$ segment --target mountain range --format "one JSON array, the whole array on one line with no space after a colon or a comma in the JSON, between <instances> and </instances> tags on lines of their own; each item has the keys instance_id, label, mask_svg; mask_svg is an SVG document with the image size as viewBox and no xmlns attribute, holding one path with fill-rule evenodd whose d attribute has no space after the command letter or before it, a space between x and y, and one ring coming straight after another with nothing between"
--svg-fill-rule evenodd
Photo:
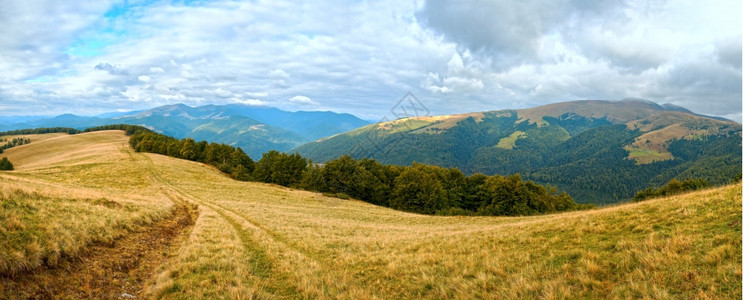
<instances>
[{"instance_id":1,"label":"mountain range","mask_svg":"<svg viewBox=\"0 0 743 300\"><path fill-rule=\"evenodd\" d=\"M675 105L661 105L641 99L626 99L621 101L606 101L592 100L557 103L527 109L480 112L441 116L422 116L372 124L341 134L302 145L293 151L321 163L346 154L356 158L373 158L385 164L409 165L414 162L460 168L464 173L505 174L519 173L526 179L555 186L566 191L580 203L608 204L630 199L637 191L650 186L660 186L673 179L703 178L712 184L722 184L741 176L741 125L733 121L700 115Z\"/></svg>"},{"instance_id":2,"label":"mountain range","mask_svg":"<svg viewBox=\"0 0 743 300\"><path fill-rule=\"evenodd\" d=\"M49 127L69 127L78 129L111 124L128 124L145 126L160 133L178 138L191 138L241 147L248 155L257 160L262 154L271 150L287 151L307 142L348 131L370 123L351 115L325 111L304 111L290 112L271 107L236 104L193 107L182 104L174 104L146 110L120 113L114 112L91 117L66 114L53 117L8 117L0 118L0 131L28 128Z\"/></svg>"}]
</instances>

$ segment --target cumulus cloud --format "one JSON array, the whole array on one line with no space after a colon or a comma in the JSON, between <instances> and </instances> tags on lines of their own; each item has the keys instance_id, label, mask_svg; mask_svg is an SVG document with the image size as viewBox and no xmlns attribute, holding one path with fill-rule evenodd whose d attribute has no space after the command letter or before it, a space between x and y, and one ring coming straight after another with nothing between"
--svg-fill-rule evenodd
<instances>
[{"instance_id":1,"label":"cumulus cloud","mask_svg":"<svg viewBox=\"0 0 743 300\"><path fill-rule=\"evenodd\" d=\"M64 52L75 40L76 36L82 35L90 26L94 26L100 23L103 14L111 5L111 1L101 1L85 0L74 3L70 2L47 0L39 1L0 1L0 32L0 75L0 82L5 81L23 80L56 72L63 70L72 63L69 55Z\"/></svg>"},{"instance_id":2,"label":"cumulus cloud","mask_svg":"<svg viewBox=\"0 0 743 300\"><path fill-rule=\"evenodd\" d=\"M464 58L455 52L447 64L447 71L443 76L437 73L429 73L425 79L424 88L435 93L452 93L457 92L466 94L479 92L484 89L484 84L481 78L485 72L481 69L483 67L472 61L469 52L464 52ZM468 60L466 65L464 59Z\"/></svg>"},{"instance_id":3,"label":"cumulus cloud","mask_svg":"<svg viewBox=\"0 0 743 300\"><path fill-rule=\"evenodd\" d=\"M468 51L487 68L466 68L464 62L455 57L449 61L447 73L431 72L424 80L424 88L433 93L456 94L457 86L477 88L481 86L475 79L481 79L484 92L493 98L508 99L512 107L523 107L549 102L578 99L621 99L621 95L645 97L660 102L669 102L687 107L697 112L722 115L725 109L740 111L741 83L740 76L741 56L739 2L731 1L706 5L685 1L660 2L654 1L581 1L565 0L546 2L533 0L519 1L448 1L428 0L415 15L423 26L446 41L456 44L459 51ZM456 70L477 70L474 76L468 77L453 75Z\"/></svg>"},{"instance_id":4,"label":"cumulus cloud","mask_svg":"<svg viewBox=\"0 0 743 300\"><path fill-rule=\"evenodd\" d=\"M266 92L245 92L245 95L250 96L248 97L263 98L268 97L269 94Z\"/></svg>"},{"instance_id":5,"label":"cumulus cloud","mask_svg":"<svg viewBox=\"0 0 743 300\"><path fill-rule=\"evenodd\" d=\"M108 63L99 63L93 67L97 70L105 71L112 75L128 75L128 71L124 69L119 66L115 66Z\"/></svg>"},{"instance_id":6,"label":"cumulus cloud","mask_svg":"<svg viewBox=\"0 0 743 300\"><path fill-rule=\"evenodd\" d=\"M284 70L278 69L274 69L269 72L269 78L276 79L287 79L290 77L288 73L287 74Z\"/></svg>"},{"instance_id":7,"label":"cumulus cloud","mask_svg":"<svg viewBox=\"0 0 743 300\"><path fill-rule=\"evenodd\" d=\"M742 59L743 55L741 49L741 36L734 36L718 41L716 45L716 51L718 62L722 63L721 64L730 66L739 70L741 69Z\"/></svg>"},{"instance_id":8,"label":"cumulus cloud","mask_svg":"<svg viewBox=\"0 0 743 300\"><path fill-rule=\"evenodd\" d=\"M301 105L308 106L318 106L318 103L315 102L308 97L300 95L299 95L288 98L290 102Z\"/></svg>"},{"instance_id":9,"label":"cumulus cloud","mask_svg":"<svg viewBox=\"0 0 743 300\"><path fill-rule=\"evenodd\" d=\"M505 69L528 63L547 63L562 59L559 54L553 52L551 40L556 38L568 47L580 49L583 54L598 59L603 59L620 67L635 71L656 67L663 62L663 53L667 51L667 47L663 47L663 41L647 33L648 29L634 24L641 17L635 14L644 10L659 9L653 2L560 0L547 2L535 0L515 1L484 1L468 0L462 1L428 0L417 15L423 24L445 38L475 53L485 55L496 68Z\"/></svg>"},{"instance_id":10,"label":"cumulus cloud","mask_svg":"<svg viewBox=\"0 0 743 300\"><path fill-rule=\"evenodd\" d=\"M418 16L423 24L441 34L447 39L475 52L488 52L495 56L496 64L506 66L510 66L535 57L539 46L538 39L544 31L538 19L545 16L539 13L549 10L530 7L526 2L510 3L503 1L426 1Z\"/></svg>"},{"instance_id":11,"label":"cumulus cloud","mask_svg":"<svg viewBox=\"0 0 743 300\"><path fill-rule=\"evenodd\" d=\"M234 102L252 106L264 106L268 105L268 103L264 101L257 99L247 99L243 100L235 98L233 98L233 100Z\"/></svg>"},{"instance_id":12,"label":"cumulus cloud","mask_svg":"<svg viewBox=\"0 0 743 300\"><path fill-rule=\"evenodd\" d=\"M635 0L605 1L560 0L548 2L535 0L455 1L432 0L403 2L387 0L340 3L322 0L301 6L292 1L208 1L185 4L174 2L41 1L43 2L0 1L0 28L6 29L0 36L0 114L83 113L95 114L112 110L159 106L177 102L193 105L233 103L269 104L285 109L324 109L352 113L368 119L380 119L406 92L411 92L435 114L527 107L559 101L582 99L619 99L630 96L681 105L703 114L724 115L740 110L741 45L740 2L652 1Z\"/></svg>"}]
</instances>

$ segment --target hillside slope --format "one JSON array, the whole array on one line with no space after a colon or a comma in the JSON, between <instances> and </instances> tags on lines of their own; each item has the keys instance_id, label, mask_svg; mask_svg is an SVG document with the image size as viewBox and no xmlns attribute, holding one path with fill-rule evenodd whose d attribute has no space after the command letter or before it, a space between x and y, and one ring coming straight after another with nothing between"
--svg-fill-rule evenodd
<instances>
[{"instance_id":1,"label":"hillside slope","mask_svg":"<svg viewBox=\"0 0 743 300\"><path fill-rule=\"evenodd\" d=\"M136 160L133 151L127 148L127 138L120 130L76 135L54 134L24 136L31 139L31 143L9 149L0 156L9 158L15 164L15 171L0 173L0 274L14 274L43 266L54 266L65 261L65 257L75 257L91 244L110 243L123 236L171 216L176 204L161 193L159 187L151 183L140 161ZM30 295L14 295L21 298L39 297ZM8 296L0 293L0 299Z\"/></svg>"},{"instance_id":2,"label":"hillside slope","mask_svg":"<svg viewBox=\"0 0 743 300\"><path fill-rule=\"evenodd\" d=\"M734 298L741 294L741 184L737 184L676 197L578 212L531 217L440 217L409 214L352 200L345 200L264 184L233 181L209 166L162 156L131 152L121 132L100 132L70 136L61 136L16 147L1 155L17 161L18 171L0 172L4 212L22 217L23 226L9 226L8 217L3 217L0 235L26 233L43 224L51 224L35 242L43 245L61 231L84 223L115 227L116 222L78 222L73 218L38 213L48 206L64 204L66 213L95 216L101 211L113 211L131 221L147 219L141 211L164 212L173 200L198 204L199 218L179 249L172 251L142 292L130 292L141 297L204 298L428 298L432 299L449 298ZM133 211L108 208L86 202L101 197L137 208ZM11 191L19 189L44 199L41 201L13 198ZM32 241L2 239L20 248ZM6 247L0 247L0 259L12 256ZM94 234L98 230L78 230L82 234ZM7 284L11 277L0 277L0 284Z\"/></svg>"},{"instance_id":3,"label":"hillside slope","mask_svg":"<svg viewBox=\"0 0 743 300\"><path fill-rule=\"evenodd\" d=\"M320 163L347 154L357 158L373 158L383 163L405 165L417 162L461 169L464 173L505 174L520 173L523 177L544 184L551 184L565 190L579 202L599 204L614 203L631 198L635 192L650 185L660 186L674 178L682 180L692 177L703 177L713 184L724 184L740 175L741 153L741 125L736 123L697 115L677 106L662 106L651 102L632 99L617 102L605 101L577 101L552 104L528 109L495 111L445 116L407 118L365 126L350 132L306 144L293 150Z\"/></svg>"}]
</instances>

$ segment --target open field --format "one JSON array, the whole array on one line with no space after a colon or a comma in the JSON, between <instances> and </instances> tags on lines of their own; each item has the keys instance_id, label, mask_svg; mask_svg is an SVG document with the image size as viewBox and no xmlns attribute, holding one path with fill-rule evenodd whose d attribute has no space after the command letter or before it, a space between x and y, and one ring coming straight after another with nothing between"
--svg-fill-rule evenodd
<instances>
[{"instance_id":1,"label":"open field","mask_svg":"<svg viewBox=\"0 0 743 300\"><path fill-rule=\"evenodd\" d=\"M171 216L176 205L198 206L198 216L192 228L164 255L166 262L153 271L141 294L147 297L186 298L351 298L355 299L442 298L733 298L741 296L741 184L675 197L585 211L533 217L440 217L409 214L352 200L348 201L266 184L233 181L212 167L158 155L137 153L128 148L127 137L117 130L51 138L10 149L2 154L13 162L17 171L0 173L0 244L0 273L19 273L43 264L53 265L65 256L75 256L86 244L108 242ZM0 277L0 281L12 281L13 277Z\"/></svg>"}]
</instances>

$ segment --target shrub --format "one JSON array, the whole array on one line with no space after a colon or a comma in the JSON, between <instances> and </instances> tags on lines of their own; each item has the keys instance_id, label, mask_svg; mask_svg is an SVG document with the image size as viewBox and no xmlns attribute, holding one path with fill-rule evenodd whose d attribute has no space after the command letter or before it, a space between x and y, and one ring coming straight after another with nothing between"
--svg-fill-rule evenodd
<instances>
[{"instance_id":1,"label":"shrub","mask_svg":"<svg viewBox=\"0 0 743 300\"><path fill-rule=\"evenodd\" d=\"M0 170L14 170L13 164L9 161L7 157L3 157L0 161Z\"/></svg>"}]
</instances>

